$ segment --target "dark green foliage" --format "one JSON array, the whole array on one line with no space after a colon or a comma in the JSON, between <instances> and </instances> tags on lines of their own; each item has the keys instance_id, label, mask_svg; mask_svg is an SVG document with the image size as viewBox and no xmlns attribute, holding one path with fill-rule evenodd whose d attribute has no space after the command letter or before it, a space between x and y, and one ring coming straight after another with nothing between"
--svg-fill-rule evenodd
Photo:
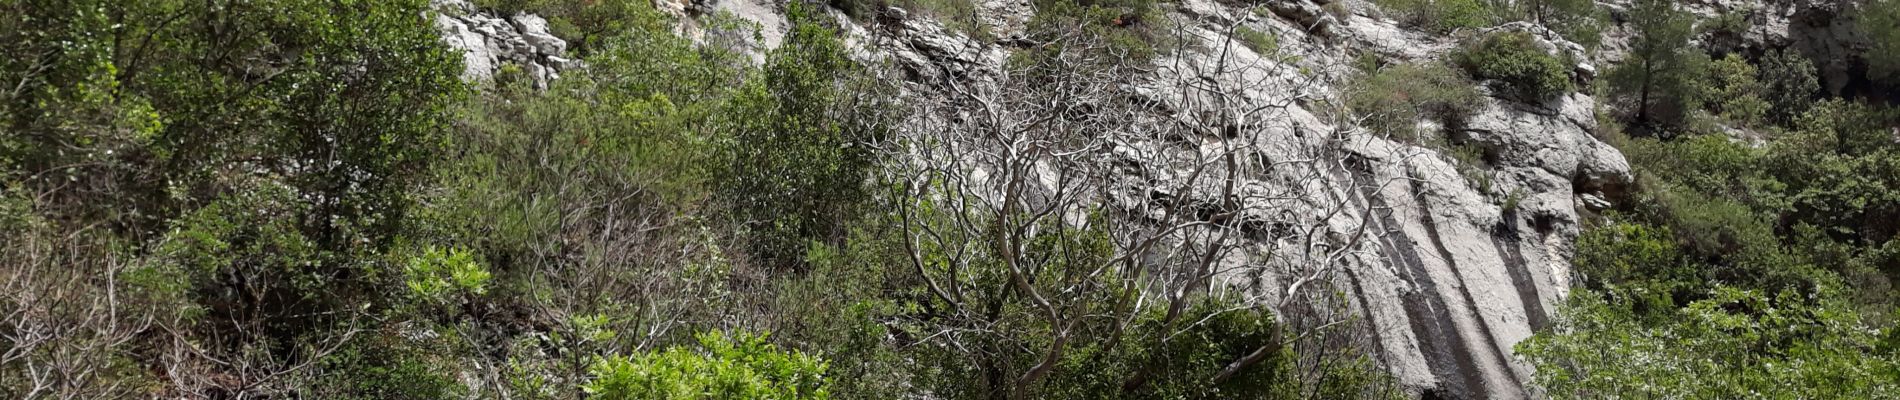
<instances>
[{"instance_id":1,"label":"dark green foliage","mask_svg":"<svg viewBox=\"0 0 1900 400\"><path fill-rule=\"evenodd\" d=\"M730 138L723 139L728 164L720 177L720 190L748 231L756 255L774 265L796 265L810 239L833 242L843 239L843 216L854 215L875 159L871 148L888 135L888 127L876 119L884 117L881 101L867 94L845 92L865 70L848 58L833 29L820 25L818 17L800 6L794 6L790 15L797 24L781 47L768 56L760 78L740 91L731 112L750 117L733 124Z\"/></svg>"},{"instance_id":2,"label":"dark green foliage","mask_svg":"<svg viewBox=\"0 0 1900 400\"><path fill-rule=\"evenodd\" d=\"M1714 109L1736 120L1754 93L1768 93L1766 102L1806 110L1759 146L1720 134L1635 139L1622 145L1639 175L1629 214L1611 214L1612 223L1590 229L1577 242L1576 268L1588 290L1573 294L1556 326L1519 345L1518 352L1538 366L1537 382L1555 398L1639 397L1730 398L1794 397L1799 398L1865 397L1867 393L1891 393L1900 382L1900 355L1880 343L1894 337L1892 283L1900 267L1895 236L1900 171L1893 132L1896 116L1892 110L1836 99L1807 105L1815 90L1812 67L1797 56L1771 52L1760 72L1735 56L1718 63L1708 80ZM1762 76L1759 86L1749 76Z\"/></svg>"},{"instance_id":3,"label":"dark green foliage","mask_svg":"<svg viewBox=\"0 0 1900 400\"><path fill-rule=\"evenodd\" d=\"M1456 63L1474 78L1482 80L1492 80L1501 94L1529 101L1539 101L1563 95L1573 87L1570 78L1570 61L1549 53L1552 49L1548 50L1539 46L1535 38L1526 32L1505 31L1488 35L1474 42L1464 45L1453 56Z\"/></svg>"},{"instance_id":4,"label":"dark green foliage","mask_svg":"<svg viewBox=\"0 0 1900 400\"><path fill-rule=\"evenodd\" d=\"M1637 35L1631 42L1627 59L1608 74L1614 102L1628 114L1632 127L1653 135L1670 135L1686 127L1694 111L1699 109L1702 96L1697 83L1704 75L1708 61L1706 55L1689 45L1694 20L1692 15L1677 8L1673 0L1639 0L1630 11L1632 28Z\"/></svg>"},{"instance_id":5,"label":"dark green foliage","mask_svg":"<svg viewBox=\"0 0 1900 400\"><path fill-rule=\"evenodd\" d=\"M1866 53L1869 78L1885 85L1891 90L1900 88L1900 0L1874 0L1862 5L1859 26L1868 36L1868 41L1872 46Z\"/></svg>"},{"instance_id":6,"label":"dark green foliage","mask_svg":"<svg viewBox=\"0 0 1900 400\"><path fill-rule=\"evenodd\" d=\"M1900 233L1900 143L1895 142L1893 129L1900 116L1893 110L1835 100L1818 104L1797 122L1797 131L1769 146L1764 165L1786 186L1784 217L1821 228L1824 234L1843 242L1864 246L1875 246L1894 240ZM1890 273L1900 272L1900 265L1890 266Z\"/></svg>"},{"instance_id":7,"label":"dark green foliage","mask_svg":"<svg viewBox=\"0 0 1900 400\"><path fill-rule=\"evenodd\" d=\"M1456 71L1442 64L1433 63L1388 66L1359 76L1346 94L1347 104L1354 114L1364 116L1360 125L1377 133L1413 143L1436 143L1441 138L1430 132L1418 132L1416 126L1420 120L1428 119L1450 128L1459 127L1483 105L1483 96L1475 89L1475 84Z\"/></svg>"},{"instance_id":8,"label":"dark green foliage","mask_svg":"<svg viewBox=\"0 0 1900 400\"><path fill-rule=\"evenodd\" d=\"M1805 113L1813 102L1814 97L1821 92L1815 64L1797 52L1786 50L1774 50L1765 55L1760 64L1757 81L1762 85L1764 100L1770 105L1766 117L1771 122L1784 126L1792 124L1795 118Z\"/></svg>"},{"instance_id":9,"label":"dark green foliage","mask_svg":"<svg viewBox=\"0 0 1900 400\"><path fill-rule=\"evenodd\" d=\"M442 349L424 348L399 337L382 336L358 341L349 347L326 357L314 367L320 370L320 378L305 387L299 395L311 398L379 400L433 400L465 397L466 387L456 379L455 373L443 359Z\"/></svg>"}]
</instances>

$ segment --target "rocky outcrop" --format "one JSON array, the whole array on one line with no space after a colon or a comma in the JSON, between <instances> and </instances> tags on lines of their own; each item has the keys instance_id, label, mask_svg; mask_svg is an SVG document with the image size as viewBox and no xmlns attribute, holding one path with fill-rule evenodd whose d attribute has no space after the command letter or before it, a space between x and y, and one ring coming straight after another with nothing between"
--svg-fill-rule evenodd
<instances>
[{"instance_id":1,"label":"rocky outcrop","mask_svg":"<svg viewBox=\"0 0 1900 400\"><path fill-rule=\"evenodd\" d=\"M446 44L462 53L464 65L463 79L470 81L488 81L506 65L516 65L533 81L536 87L545 87L549 81L558 77L561 70L572 67L575 62L566 57L568 43L550 33L546 20L536 15L525 14L503 17L491 15L478 9L464 0L436 0L433 5L436 12L435 23Z\"/></svg>"}]
</instances>

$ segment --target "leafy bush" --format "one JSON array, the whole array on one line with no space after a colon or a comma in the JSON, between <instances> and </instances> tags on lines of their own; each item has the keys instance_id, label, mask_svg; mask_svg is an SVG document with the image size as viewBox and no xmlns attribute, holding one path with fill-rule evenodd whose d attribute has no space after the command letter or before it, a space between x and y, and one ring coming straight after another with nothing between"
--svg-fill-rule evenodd
<instances>
[{"instance_id":1,"label":"leafy bush","mask_svg":"<svg viewBox=\"0 0 1900 400\"><path fill-rule=\"evenodd\" d=\"M1519 343L1516 351L1537 366L1536 384L1556 399L1619 397L1692 398L1845 398L1900 391L1900 360L1894 353L1873 351L1881 332L1862 328L1856 315L1835 303L1816 302L1787 291L1776 294L1718 286L1703 293L1705 298L1678 309L1665 310L1656 318L1638 318L1629 306L1593 292L1577 292L1566 302L1556 329Z\"/></svg>"},{"instance_id":2,"label":"leafy bush","mask_svg":"<svg viewBox=\"0 0 1900 400\"><path fill-rule=\"evenodd\" d=\"M1503 31L1487 35L1475 42L1466 44L1453 55L1455 62L1475 79L1494 80L1503 94L1520 99L1535 101L1559 96L1571 90L1573 86L1570 77L1570 61L1549 53L1554 49L1546 49L1538 45L1537 40L1527 32Z\"/></svg>"},{"instance_id":3,"label":"leafy bush","mask_svg":"<svg viewBox=\"0 0 1900 400\"><path fill-rule=\"evenodd\" d=\"M1813 102L1813 98L1821 91L1815 65L1809 60L1797 52L1786 50L1777 50L1766 53L1759 68L1757 81L1762 85L1762 96L1769 106L1766 116L1769 121L1779 125L1786 126L1792 124L1795 118L1805 113Z\"/></svg>"},{"instance_id":4,"label":"leafy bush","mask_svg":"<svg viewBox=\"0 0 1900 400\"><path fill-rule=\"evenodd\" d=\"M1708 104L1712 111L1744 126L1754 126L1759 124L1771 105L1761 97L1766 90L1757 80L1758 69L1736 54L1731 54L1726 57L1711 64L1707 78L1708 87L1702 90L1710 100Z\"/></svg>"},{"instance_id":5,"label":"leafy bush","mask_svg":"<svg viewBox=\"0 0 1900 400\"><path fill-rule=\"evenodd\" d=\"M796 24L782 46L767 55L761 78L748 83L733 101L731 113L747 117L730 125L730 135L722 144L726 165L718 177L723 194L748 231L755 255L773 265L797 265L809 240L836 241L844 238L844 216L854 215L876 159L871 147L889 135L888 106L874 96L856 95L848 90L870 88L860 79L866 70L847 56L845 46L833 29L823 26L818 12L794 5L789 15Z\"/></svg>"},{"instance_id":6,"label":"leafy bush","mask_svg":"<svg viewBox=\"0 0 1900 400\"><path fill-rule=\"evenodd\" d=\"M400 337L380 336L356 341L341 350L326 357L314 366L319 372L314 382L309 383L299 395L308 398L348 399L434 400L465 397L467 389L456 378L454 370L438 349L417 346Z\"/></svg>"},{"instance_id":7,"label":"leafy bush","mask_svg":"<svg viewBox=\"0 0 1900 400\"><path fill-rule=\"evenodd\" d=\"M672 347L662 352L640 354L629 357L616 356L599 359L589 369L592 379L583 388L590 398L630 400L641 399L743 399L810 400L830 399L829 382L825 375L827 365L818 359L796 352L784 352L765 342L765 336L742 333L729 336L720 332L698 334L699 350Z\"/></svg>"},{"instance_id":8,"label":"leafy bush","mask_svg":"<svg viewBox=\"0 0 1900 400\"><path fill-rule=\"evenodd\" d=\"M1480 28L1494 25L1498 21L1489 0L1376 0L1383 10L1394 15L1404 24L1426 30L1441 33L1462 29Z\"/></svg>"},{"instance_id":9,"label":"leafy bush","mask_svg":"<svg viewBox=\"0 0 1900 400\"><path fill-rule=\"evenodd\" d=\"M1354 113L1365 117L1361 125L1375 132L1415 143L1433 143L1438 139L1416 129L1420 119L1431 119L1447 127L1459 127L1483 105L1483 98L1470 81L1459 73L1441 64L1432 63L1389 66L1357 77L1346 93L1347 104Z\"/></svg>"},{"instance_id":10,"label":"leafy bush","mask_svg":"<svg viewBox=\"0 0 1900 400\"><path fill-rule=\"evenodd\" d=\"M1869 41L1873 46L1866 53L1869 77L1877 82L1884 83L1892 94L1894 90L1900 90L1900 0L1875 0L1862 5L1859 26L1868 35Z\"/></svg>"}]
</instances>

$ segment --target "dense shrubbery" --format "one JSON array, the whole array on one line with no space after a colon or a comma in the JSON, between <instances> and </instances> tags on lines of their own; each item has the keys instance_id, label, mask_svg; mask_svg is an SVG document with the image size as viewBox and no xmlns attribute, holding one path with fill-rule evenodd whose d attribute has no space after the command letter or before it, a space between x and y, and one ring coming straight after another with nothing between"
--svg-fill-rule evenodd
<instances>
[{"instance_id":1,"label":"dense shrubbery","mask_svg":"<svg viewBox=\"0 0 1900 400\"><path fill-rule=\"evenodd\" d=\"M1620 83L1626 99L1642 96L1653 100L1624 103L1655 137L1625 141L1622 149L1637 169L1637 186L1629 204L1579 239L1575 269L1587 289L1570 298L1556 327L1521 344L1518 351L1539 366L1537 382L1557 398L1637 397L1806 398L1859 397L1900 390L1900 331L1894 328L1897 305L1892 283L1900 274L1900 189L1900 147L1891 130L1900 119L1893 109L1839 99L1810 102L1818 90L1811 62L1784 51L1770 51L1757 66L1732 55L1703 69L1681 39L1681 15L1639 23L1639 32L1672 40L1638 39L1637 58L1610 79L1639 79ZM1764 132L1761 145L1704 127L1715 116ZM1687 85L1654 81L1659 77L1703 76ZM1638 5L1645 10L1663 10L1665 1Z\"/></svg>"},{"instance_id":2,"label":"dense shrubbery","mask_svg":"<svg viewBox=\"0 0 1900 400\"><path fill-rule=\"evenodd\" d=\"M1456 71L1441 63L1391 65L1362 73L1346 94L1346 101L1349 108L1365 118L1360 125L1377 133L1414 143L1437 143L1443 138L1435 132L1418 132L1417 125L1420 120L1431 120L1449 128L1459 127L1483 106L1483 96L1475 89L1475 84Z\"/></svg>"},{"instance_id":3,"label":"dense shrubbery","mask_svg":"<svg viewBox=\"0 0 1900 400\"><path fill-rule=\"evenodd\" d=\"M1549 50L1540 47L1530 33L1506 31L1488 35L1459 49L1452 57L1458 65L1475 78L1483 80L1494 80L1500 92L1506 95L1530 101L1538 101L1563 95L1573 87L1570 78L1570 61L1551 54Z\"/></svg>"},{"instance_id":4,"label":"dense shrubbery","mask_svg":"<svg viewBox=\"0 0 1900 400\"><path fill-rule=\"evenodd\" d=\"M1864 12L1860 17L1859 27L1869 36L1869 42L1873 47L1866 52L1870 78L1887 86L1889 96L1900 90L1900 1L1892 0L1873 0L1861 6Z\"/></svg>"},{"instance_id":5,"label":"dense shrubbery","mask_svg":"<svg viewBox=\"0 0 1900 400\"><path fill-rule=\"evenodd\" d=\"M825 363L810 356L793 352L782 352L759 336L740 333L729 337L721 333L699 334L699 351L674 346L663 352L642 354L629 357L614 356L598 359L589 368L592 379L583 389L593 398L621 400L652 399L740 399L817 400L830 398Z\"/></svg>"}]
</instances>

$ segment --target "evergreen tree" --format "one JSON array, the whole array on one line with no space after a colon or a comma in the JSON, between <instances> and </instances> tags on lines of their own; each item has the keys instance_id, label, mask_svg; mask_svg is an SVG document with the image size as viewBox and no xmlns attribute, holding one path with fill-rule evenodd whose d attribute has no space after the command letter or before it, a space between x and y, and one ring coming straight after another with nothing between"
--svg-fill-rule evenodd
<instances>
[{"instance_id":1,"label":"evergreen tree","mask_svg":"<svg viewBox=\"0 0 1900 400\"><path fill-rule=\"evenodd\" d=\"M1676 8L1675 2L1666 0L1639 0L1630 13L1632 29L1637 33L1630 45L1630 51L1623 64L1612 71L1610 77L1616 98L1631 115L1635 127L1654 133L1680 129L1684 126L1690 113L1697 108L1699 95L1697 85L1707 64L1707 57L1688 44L1693 32L1694 16Z\"/></svg>"}]
</instances>

